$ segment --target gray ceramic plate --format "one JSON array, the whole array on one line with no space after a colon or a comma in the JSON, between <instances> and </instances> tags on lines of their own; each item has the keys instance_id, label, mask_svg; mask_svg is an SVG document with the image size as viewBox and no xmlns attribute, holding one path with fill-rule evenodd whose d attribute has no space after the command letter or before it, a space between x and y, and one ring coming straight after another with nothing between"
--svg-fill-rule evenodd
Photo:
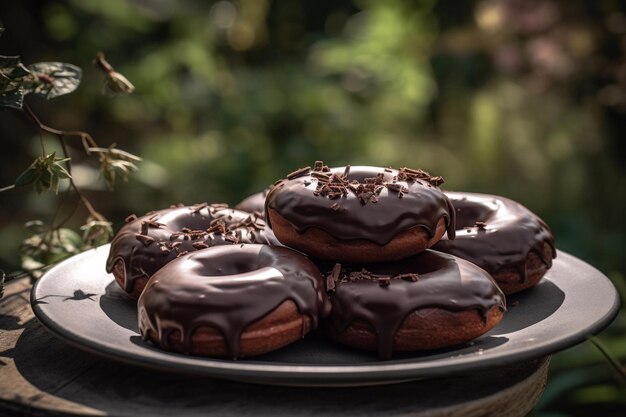
<instances>
[{"instance_id":1,"label":"gray ceramic plate","mask_svg":"<svg viewBox=\"0 0 626 417\"><path fill-rule=\"evenodd\" d=\"M473 372L544 356L577 344L606 327L617 314L619 306L618 294L608 278L588 264L564 252L559 252L553 267L538 286L508 300L509 308L501 324L487 334L468 344L451 349L400 355L389 361L379 361L375 355L339 346L316 334L309 335L301 341L261 357L235 361L186 356L162 351L143 341L138 333L135 304L116 285L111 275L105 273L105 262L109 249L107 245L76 256L63 262L46 273L33 287L31 297L34 313L44 326L60 338L80 348L117 360L162 370L249 382L285 385L329 386L336 385L371 385Z\"/></svg>"}]
</instances>

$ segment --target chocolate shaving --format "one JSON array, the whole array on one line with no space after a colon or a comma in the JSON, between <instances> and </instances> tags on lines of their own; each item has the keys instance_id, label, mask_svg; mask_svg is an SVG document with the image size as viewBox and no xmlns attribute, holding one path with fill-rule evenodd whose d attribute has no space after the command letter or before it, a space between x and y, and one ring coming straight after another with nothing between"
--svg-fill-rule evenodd
<instances>
[{"instance_id":1,"label":"chocolate shaving","mask_svg":"<svg viewBox=\"0 0 626 417\"><path fill-rule=\"evenodd\" d=\"M210 246L204 242L195 242L191 245L196 249L198 250L203 249L211 247Z\"/></svg>"},{"instance_id":2,"label":"chocolate shaving","mask_svg":"<svg viewBox=\"0 0 626 417\"><path fill-rule=\"evenodd\" d=\"M148 246L156 241L152 238L146 235L137 233L138 234L135 234L136 239L143 243L146 246Z\"/></svg>"},{"instance_id":3,"label":"chocolate shaving","mask_svg":"<svg viewBox=\"0 0 626 417\"><path fill-rule=\"evenodd\" d=\"M229 208L229 205L224 203L213 203L215 204L211 204L209 207L214 209L217 210L225 209Z\"/></svg>"},{"instance_id":4,"label":"chocolate shaving","mask_svg":"<svg viewBox=\"0 0 626 417\"><path fill-rule=\"evenodd\" d=\"M419 275L416 273L407 273L403 274L400 274L393 277L395 279L401 279L406 281L417 282L419 279Z\"/></svg>"},{"instance_id":5,"label":"chocolate shaving","mask_svg":"<svg viewBox=\"0 0 626 417\"><path fill-rule=\"evenodd\" d=\"M133 221L137 220L138 217L134 214L131 214L125 218L125 223L129 223Z\"/></svg>"},{"instance_id":6,"label":"chocolate shaving","mask_svg":"<svg viewBox=\"0 0 626 417\"><path fill-rule=\"evenodd\" d=\"M341 264L335 264L332 271L327 276L327 285L328 289L332 285L334 290L336 283L344 283L367 280L371 281L375 281L382 287L390 286L391 280L402 280L412 282L416 282L420 279L418 273L404 273L393 276L385 275L377 275L363 268L359 271L352 271L346 268L342 268ZM331 279L334 284L330 284Z\"/></svg>"},{"instance_id":7,"label":"chocolate shaving","mask_svg":"<svg viewBox=\"0 0 626 417\"><path fill-rule=\"evenodd\" d=\"M443 178L440 176L434 176L436 177L431 177L428 181L431 185L439 187L437 186L439 186L445 182Z\"/></svg>"},{"instance_id":8,"label":"chocolate shaving","mask_svg":"<svg viewBox=\"0 0 626 417\"><path fill-rule=\"evenodd\" d=\"M327 275L327 291L330 292L335 292L336 284L339 280L341 275L342 269L342 267L340 263L336 263L333 268L331 272Z\"/></svg>"},{"instance_id":9,"label":"chocolate shaving","mask_svg":"<svg viewBox=\"0 0 626 417\"><path fill-rule=\"evenodd\" d=\"M287 179L291 180L308 174L312 171L311 170L310 166L308 166L299 169L287 175Z\"/></svg>"},{"instance_id":10,"label":"chocolate shaving","mask_svg":"<svg viewBox=\"0 0 626 417\"><path fill-rule=\"evenodd\" d=\"M330 180L330 176L331 175L321 172L314 171L310 173L311 177L315 178L321 181L327 182Z\"/></svg>"},{"instance_id":11,"label":"chocolate shaving","mask_svg":"<svg viewBox=\"0 0 626 417\"><path fill-rule=\"evenodd\" d=\"M206 202L195 205L191 208L191 212L194 213L198 213L203 209L208 207L208 205Z\"/></svg>"}]
</instances>

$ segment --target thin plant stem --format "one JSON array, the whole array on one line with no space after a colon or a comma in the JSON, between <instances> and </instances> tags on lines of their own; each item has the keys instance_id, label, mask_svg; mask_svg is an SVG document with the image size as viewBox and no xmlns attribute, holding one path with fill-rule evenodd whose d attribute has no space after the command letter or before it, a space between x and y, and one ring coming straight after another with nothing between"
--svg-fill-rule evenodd
<instances>
[{"instance_id":1,"label":"thin plant stem","mask_svg":"<svg viewBox=\"0 0 626 417\"><path fill-rule=\"evenodd\" d=\"M79 137L84 142L88 143L90 147L99 147L91 135L85 132L79 131L62 131L43 124L28 105L24 103L23 109L25 114L37 125L40 130L57 136L70 137Z\"/></svg>"},{"instance_id":2,"label":"thin plant stem","mask_svg":"<svg viewBox=\"0 0 626 417\"><path fill-rule=\"evenodd\" d=\"M32 110L26 103L23 107L24 112L38 128L41 133L43 131L55 135L58 139L61 145L63 152L65 158L69 158L69 154L65 137L79 137L81 140L87 154L90 154L89 148L98 148L98 146L94 139L88 133L79 131L64 131L53 128L42 123ZM74 182L71 176L72 172L71 167L71 162L69 159L66 163L68 173L70 174L69 182L71 187L77 194L81 203L86 209L91 217L99 221L107 221L99 212L95 210L93 206Z\"/></svg>"},{"instance_id":3,"label":"thin plant stem","mask_svg":"<svg viewBox=\"0 0 626 417\"><path fill-rule=\"evenodd\" d=\"M588 336L587 340L597 348L600 353L604 356L607 361L614 370L620 379L621 383L624 384L626 383L626 369L619 361L596 336Z\"/></svg>"},{"instance_id":4,"label":"thin plant stem","mask_svg":"<svg viewBox=\"0 0 626 417\"><path fill-rule=\"evenodd\" d=\"M7 191L11 189L15 188L15 184L11 184L11 185L1 188L0 187L0 192Z\"/></svg>"}]
</instances>

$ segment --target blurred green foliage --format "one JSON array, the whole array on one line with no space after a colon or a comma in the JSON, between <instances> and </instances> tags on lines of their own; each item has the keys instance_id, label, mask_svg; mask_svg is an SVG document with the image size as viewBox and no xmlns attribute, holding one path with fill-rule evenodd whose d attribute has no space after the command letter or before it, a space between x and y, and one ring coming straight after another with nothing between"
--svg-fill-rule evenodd
<instances>
[{"instance_id":1,"label":"blurred green foliage","mask_svg":"<svg viewBox=\"0 0 626 417\"><path fill-rule=\"evenodd\" d=\"M444 188L500 194L518 200L542 216L552 226L559 248L583 258L607 274L626 296L625 220L626 132L626 4L617 0L528 0L420 1L326 0L301 2L258 0L218 1L132 0L28 0L0 3L0 18L7 30L0 39L0 53L21 55L24 61L56 60L70 62L83 68L83 86L71 96L59 98L52 108L29 98L29 102L48 124L66 129L81 129L142 157L141 169L111 197L95 167L76 152L74 175L101 211L118 226L130 212L140 213L177 202L235 202L298 167L320 158L330 164L404 165L422 168L447 179ZM546 393L536 412L536 416L624 415L626 396L624 388L596 348L587 343L555 356ZM22 191L0 195L0 268L8 271L18 267L17 247L24 237L23 222L50 217L57 201L51 196L35 197ZM16 112L0 112L0 187L12 183L36 155L34 131ZM136 94L110 100L100 97L101 77L89 63L98 50L104 50L112 63L135 84ZM626 360L626 314L622 314L600 338L623 364Z\"/></svg>"}]
</instances>

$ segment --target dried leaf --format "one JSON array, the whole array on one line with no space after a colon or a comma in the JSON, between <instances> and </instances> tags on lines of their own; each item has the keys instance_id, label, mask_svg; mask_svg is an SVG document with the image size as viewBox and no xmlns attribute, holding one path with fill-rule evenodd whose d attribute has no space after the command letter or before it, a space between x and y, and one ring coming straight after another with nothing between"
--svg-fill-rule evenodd
<instances>
[{"instance_id":1,"label":"dried leaf","mask_svg":"<svg viewBox=\"0 0 626 417\"><path fill-rule=\"evenodd\" d=\"M113 71L108 73L105 79L105 83L103 87L103 94L107 96L114 96L124 94L130 94L136 90L134 86L123 74Z\"/></svg>"},{"instance_id":2,"label":"dried leaf","mask_svg":"<svg viewBox=\"0 0 626 417\"><path fill-rule=\"evenodd\" d=\"M130 153L115 148L115 144L113 144L108 148L89 148L89 152L96 152L100 154L100 170L106 183L108 188L112 190L114 187L117 176L120 175L124 181L127 181L130 174L138 169L135 163L141 161L141 158Z\"/></svg>"},{"instance_id":3,"label":"dried leaf","mask_svg":"<svg viewBox=\"0 0 626 417\"><path fill-rule=\"evenodd\" d=\"M81 228L83 232L83 242L86 247L92 247L99 246L108 242L113 234L112 224L106 220L96 219L94 217L90 216Z\"/></svg>"}]
</instances>

